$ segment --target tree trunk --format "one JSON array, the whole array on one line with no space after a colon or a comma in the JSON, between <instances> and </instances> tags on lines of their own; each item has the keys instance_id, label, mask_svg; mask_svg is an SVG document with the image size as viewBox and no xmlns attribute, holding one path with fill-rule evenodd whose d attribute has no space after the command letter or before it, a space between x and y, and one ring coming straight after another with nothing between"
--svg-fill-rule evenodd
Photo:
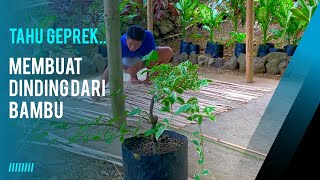
<instances>
[{"instance_id":1,"label":"tree trunk","mask_svg":"<svg viewBox=\"0 0 320 180\"><path fill-rule=\"evenodd\" d=\"M153 11L152 0L147 0L147 27L148 25L147 29L151 32L153 33Z\"/></svg>"},{"instance_id":2,"label":"tree trunk","mask_svg":"<svg viewBox=\"0 0 320 180\"><path fill-rule=\"evenodd\" d=\"M110 96L111 94L112 113L113 117L118 119L117 124L119 127L126 121L125 116L125 108L124 93L123 78L122 63L122 59L120 41L120 15L118 7L118 0L104 0L104 15L106 31L106 37L108 57L109 74Z\"/></svg>"},{"instance_id":3,"label":"tree trunk","mask_svg":"<svg viewBox=\"0 0 320 180\"><path fill-rule=\"evenodd\" d=\"M253 81L253 36L254 18L254 0L247 0L246 19L246 60L246 82L248 83L252 83Z\"/></svg>"}]
</instances>

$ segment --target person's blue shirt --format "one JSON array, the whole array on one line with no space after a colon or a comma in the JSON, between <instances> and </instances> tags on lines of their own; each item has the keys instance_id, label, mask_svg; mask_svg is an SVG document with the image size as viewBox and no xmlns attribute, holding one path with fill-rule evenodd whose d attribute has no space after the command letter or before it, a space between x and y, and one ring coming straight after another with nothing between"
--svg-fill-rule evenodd
<instances>
[{"instance_id":1,"label":"person's blue shirt","mask_svg":"<svg viewBox=\"0 0 320 180\"><path fill-rule=\"evenodd\" d=\"M127 35L125 33L121 38L122 58L125 57L142 57L146 55L151 52L151 51L156 49L154 41L154 38L151 32L146 30L145 31L145 37L140 47L135 51L134 52L130 51L127 45L126 40Z\"/></svg>"}]
</instances>

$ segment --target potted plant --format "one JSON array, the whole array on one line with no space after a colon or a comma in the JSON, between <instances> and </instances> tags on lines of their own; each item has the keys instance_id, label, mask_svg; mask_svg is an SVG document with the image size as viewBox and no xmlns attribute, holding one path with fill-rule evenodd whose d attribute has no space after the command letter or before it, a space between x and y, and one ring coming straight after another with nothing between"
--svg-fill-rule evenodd
<instances>
[{"instance_id":1,"label":"potted plant","mask_svg":"<svg viewBox=\"0 0 320 180\"><path fill-rule=\"evenodd\" d=\"M189 46L193 43L191 42L187 42L186 39L186 28L195 22L195 15L196 11L195 11L199 3L199 0L179 0L175 5L175 6L178 10L180 14L180 20L182 28L182 39L180 43L180 54L186 52L184 53L190 54L190 50Z\"/></svg>"},{"instance_id":2,"label":"potted plant","mask_svg":"<svg viewBox=\"0 0 320 180\"><path fill-rule=\"evenodd\" d=\"M144 112L139 108L128 113L132 116L138 115L139 119L145 119L151 123L151 128L147 130L142 134L124 140L122 146L124 172L124 176L131 176L127 179L187 179L188 173L187 163L188 155L188 150L187 139L185 136L175 132L166 130L175 116L183 113L188 116L188 120L197 122L199 129L191 134L195 137L200 134L200 140L196 139L192 139L197 151L200 156L198 163L203 167L204 160L203 141L201 126L203 119L207 118L214 121L216 117L212 114L215 108L208 106L200 109L198 99L194 97L185 100L182 95L186 91L191 90L196 91L208 84L209 80L205 79L199 79L197 73L198 65L193 65L190 61L186 61L176 66L169 64L164 64L153 67L151 70L147 70L151 75L150 79L152 83L150 93L152 96L150 103L149 112ZM170 115L161 119L154 114L154 107L155 103L160 104L160 113L166 113ZM156 51L153 51L142 59L148 62L156 57ZM193 177L199 180L201 175L205 175L209 173L207 169L203 169Z\"/></svg>"},{"instance_id":3,"label":"potted plant","mask_svg":"<svg viewBox=\"0 0 320 180\"><path fill-rule=\"evenodd\" d=\"M195 145L195 149L199 156L198 164L200 165L200 172L193 176L198 180L203 176L209 174L208 170L204 168L205 157L204 152L204 138L201 125L204 119L215 121L214 108L210 106L200 107L198 99L195 97L184 98L183 95L185 91L198 91L202 86L206 86L210 81L207 79L200 79L197 73L198 65L193 65L190 61L185 61L176 66L169 64L156 65L152 69L144 71L151 75L150 79L152 83L149 92L152 97L150 100L148 111L144 111L141 107L132 107L131 111L126 111L126 117L133 117L138 120L138 124L134 127L129 126L126 122L119 126L117 117L106 120L107 118L101 115L94 121L87 122L79 121L80 132L69 138L70 143L76 142L82 140L86 142L91 140L96 141L103 141L109 143L119 136L121 142L124 179L144 180L147 179L188 179L188 141L187 137L172 130L168 130L172 120L178 115L184 114L188 120L196 122L198 129L191 134L191 142ZM152 51L142 59L149 65L151 60L159 59L156 51ZM112 129L108 128L105 131L95 134L91 131L85 130L89 127L112 127ZM54 126L59 128L68 129L68 123L65 122L61 123L54 123ZM154 107L157 103L160 107L157 111L162 114L161 118L156 115L156 111ZM149 122L152 126L145 128L145 122ZM73 128L77 123L72 122Z\"/></svg>"},{"instance_id":4,"label":"potted plant","mask_svg":"<svg viewBox=\"0 0 320 180\"><path fill-rule=\"evenodd\" d=\"M227 0L226 3L227 7L227 11L226 13L233 23L233 28L235 29L231 32L230 33L231 37L227 44L227 46L234 45L234 43L236 43L235 45L234 54L237 58L242 53L246 53L246 43L245 45L246 34L242 33L239 33L238 30L239 21L241 22L241 26L243 27L245 23L246 9L245 4L245 0Z\"/></svg>"},{"instance_id":5,"label":"potted plant","mask_svg":"<svg viewBox=\"0 0 320 180\"><path fill-rule=\"evenodd\" d=\"M218 28L219 26L223 21L224 16L224 12L219 11L216 7L222 3L222 1L221 0L212 4L210 7L204 4L200 4L198 10L199 8L199 22L201 22L204 26L202 27L210 32L210 40L211 41L207 42L205 53L210 55L215 58L222 57L223 57L223 45L218 43L217 39L214 35L214 30Z\"/></svg>"},{"instance_id":6,"label":"potted plant","mask_svg":"<svg viewBox=\"0 0 320 180\"><path fill-rule=\"evenodd\" d=\"M258 8L256 8L256 18L261 28L262 33L263 35L262 44L260 44L258 48L257 57L262 57L268 54L269 53L269 49L274 47L274 44L270 43L268 45L267 40L267 33L269 26L271 23L273 19L273 16L272 11L276 5L277 1L275 0L260 0Z\"/></svg>"},{"instance_id":7,"label":"potted plant","mask_svg":"<svg viewBox=\"0 0 320 180\"><path fill-rule=\"evenodd\" d=\"M234 55L238 58L241 53L245 54L246 52L246 44L245 42L246 38L246 34L244 33L240 33L232 31L233 32L230 32L231 37L229 41L227 42L227 46L229 46L233 44L237 44L235 46L234 52Z\"/></svg>"},{"instance_id":8,"label":"potted plant","mask_svg":"<svg viewBox=\"0 0 320 180\"><path fill-rule=\"evenodd\" d=\"M274 34L279 38L285 39L287 43L284 47L283 51L289 55L287 56L292 56L297 46L298 40L299 42L301 32L306 28L307 24L307 23L299 19L294 18L291 11L294 7L295 6L293 2L289 0L282 0L278 5L278 10L273 12L276 19L279 24L283 29L281 30L273 30Z\"/></svg>"},{"instance_id":9,"label":"potted plant","mask_svg":"<svg viewBox=\"0 0 320 180\"><path fill-rule=\"evenodd\" d=\"M189 49L190 55L193 51L195 54L200 54L200 46L199 44L195 44L191 43L190 45L189 43ZM197 38L198 39L201 38L205 35L197 33L192 33L190 36L194 42Z\"/></svg>"}]
</instances>

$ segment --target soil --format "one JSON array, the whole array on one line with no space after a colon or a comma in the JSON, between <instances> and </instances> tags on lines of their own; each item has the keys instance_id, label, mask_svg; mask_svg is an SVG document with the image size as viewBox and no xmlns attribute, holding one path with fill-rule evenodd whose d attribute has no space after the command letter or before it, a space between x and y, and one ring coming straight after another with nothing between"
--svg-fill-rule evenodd
<instances>
[{"instance_id":1,"label":"soil","mask_svg":"<svg viewBox=\"0 0 320 180\"><path fill-rule=\"evenodd\" d=\"M127 139L124 144L129 150L136 154L144 155L148 155L153 154L153 148L155 144L151 138L137 137L132 137L134 138ZM158 143L156 146L157 148L157 154L162 154L171 152L175 152L182 144L183 146L183 142L173 138L167 135L164 135L159 138Z\"/></svg>"},{"instance_id":2,"label":"soil","mask_svg":"<svg viewBox=\"0 0 320 180\"><path fill-rule=\"evenodd\" d=\"M123 172L122 167L105 161L91 158L73 153L63 150L63 149L40 145L32 145L32 148L27 148L19 155L25 156L31 159L35 164L34 173L27 174L23 174L20 179L31 179L40 180L44 179L51 180L105 180L121 180L123 176Z\"/></svg>"}]
</instances>

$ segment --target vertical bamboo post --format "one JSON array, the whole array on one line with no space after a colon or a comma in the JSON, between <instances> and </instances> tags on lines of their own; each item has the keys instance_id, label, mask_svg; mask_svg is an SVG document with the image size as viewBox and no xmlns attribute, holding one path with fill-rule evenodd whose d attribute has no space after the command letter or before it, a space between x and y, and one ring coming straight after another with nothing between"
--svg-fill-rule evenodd
<instances>
[{"instance_id":1,"label":"vertical bamboo post","mask_svg":"<svg viewBox=\"0 0 320 180\"><path fill-rule=\"evenodd\" d=\"M246 17L246 82L248 83L252 83L253 81L253 35L254 17L254 0L247 0Z\"/></svg>"},{"instance_id":2,"label":"vertical bamboo post","mask_svg":"<svg viewBox=\"0 0 320 180\"><path fill-rule=\"evenodd\" d=\"M147 29L151 32L153 33L153 11L152 4L152 0L147 0Z\"/></svg>"},{"instance_id":3,"label":"vertical bamboo post","mask_svg":"<svg viewBox=\"0 0 320 180\"><path fill-rule=\"evenodd\" d=\"M121 55L120 34L120 18L119 7L118 9L119 4L118 0L104 0L104 16L106 31L106 37L108 57L109 77L110 92L111 98L112 110L112 114L114 118L120 118L116 125L120 126L126 121L125 116L125 106L124 95L123 76Z\"/></svg>"}]
</instances>

